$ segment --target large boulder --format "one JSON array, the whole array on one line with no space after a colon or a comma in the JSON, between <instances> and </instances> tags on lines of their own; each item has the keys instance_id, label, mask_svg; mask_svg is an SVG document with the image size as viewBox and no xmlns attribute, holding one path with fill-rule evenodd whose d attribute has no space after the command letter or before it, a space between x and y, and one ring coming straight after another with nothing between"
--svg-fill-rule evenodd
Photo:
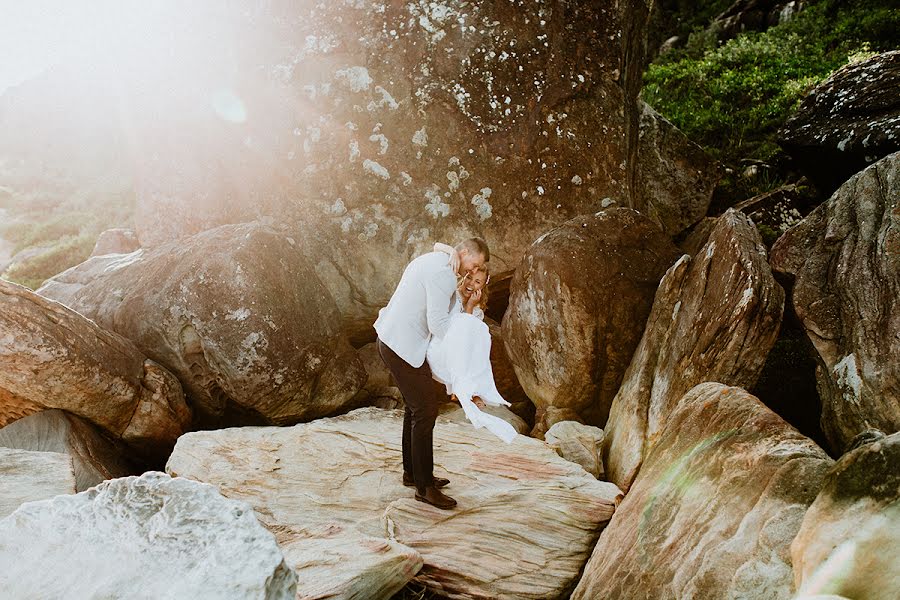
<instances>
[{"instance_id":1,"label":"large boulder","mask_svg":"<svg viewBox=\"0 0 900 600\"><path fill-rule=\"evenodd\" d=\"M489 242L496 272L511 272L535 237L575 216L596 211L608 197L649 214L660 214L672 234L702 215L701 207L710 200L706 159L670 136L639 136L643 106L638 100L644 61L648 2L576 3L555 6L450 0L441 3L407 2L387 11L380 3L344 2L285 4L254 2L252 10L220 11L216 21L230 23L221 40L235 39L245 51L237 58L237 85L197 72L189 98L175 98L196 121L151 122L135 128L143 152L137 186L137 230L145 248L224 223L246 221L262 213L288 224L341 309L344 329L358 346L374 338L370 325L389 298L407 262L437 241L451 242L476 233ZM661 172L684 184L697 178L698 186L678 185L675 194L650 181ZM193 9L179 8L185 23L196 17ZM245 35L260 35L262 43L248 44Z\"/></svg>"},{"instance_id":2,"label":"large boulder","mask_svg":"<svg viewBox=\"0 0 900 600\"><path fill-rule=\"evenodd\" d=\"M900 153L895 153L851 178L828 200L778 240L772 249L771 263L774 269L794 278L792 301L797 315L802 322L818 356L817 381L822 404L822 429L833 447L840 450L857 434L871 427L892 434L900 429L900 317L900 225L898 218L900 191Z\"/></svg>"},{"instance_id":3,"label":"large boulder","mask_svg":"<svg viewBox=\"0 0 900 600\"><path fill-rule=\"evenodd\" d=\"M744 390L706 382L689 391L678 403L646 458L640 474L600 538L572 600L607 599L755 598L790 599L793 581L789 547L832 462L826 454Z\"/></svg>"},{"instance_id":4,"label":"large boulder","mask_svg":"<svg viewBox=\"0 0 900 600\"><path fill-rule=\"evenodd\" d=\"M262 528L247 504L223 497L211 486L150 471L142 476L112 480L82 493L27 504L0 522L0 587L9 598L198 598L255 598L267 600L294 600L297 577L286 565L273 536Z\"/></svg>"},{"instance_id":5,"label":"large boulder","mask_svg":"<svg viewBox=\"0 0 900 600\"><path fill-rule=\"evenodd\" d=\"M670 268L661 281L644 334L612 404L604 442L604 461L609 479L625 490L631 485L643 461L671 417L675 406L686 392L701 382L712 381L749 388L754 384L777 337L784 305L784 292L773 277L760 236L751 220L741 213L729 209L718 221L707 242L693 259L686 255Z\"/></svg>"},{"instance_id":6,"label":"large boulder","mask_svg":"<svg viewBox=\"0 0 900 600\"><path fill-rule=\"evenodd\" d=\"M574 219L540 237L528 250L513 279L508 309L502 324L503 341L520 383L537 408L535 434L541 435L556 421L575 420L598 426L606 422L611 403L640 339L660 278L680 254L669 238L648 218L631 209L614 208Z\"/></svg>"},{"instance_id":7,"label":"large boulder","mask_svg":"<svg viewBox=\"0 0 900 600\"><path fill-rule=\"evenodd\" d=\"M452 480L447 490L460 504L448 512L414 500L412 490L401 485L401 446L402 412L367 408L290 428L243 428L191 433L181 437L166 468L170 473L216 484L225 495L249 502L267 527L293 540L293 546L283 545L287 559L298 571L300 597L315 588L319 597L351 598L346 590L369 586L366 599L388 598L414 576L424 560L416 579L438 594L453 598L562 598L571 589L600 531L611 516L619 490L611 484L597 481L578 466L561 459L542 442L519 435L509 446L485 431L439 417L435 431L435 474ZM331 558L343 556L349 547L356 553L342 562Z\"/></svg>"},{"instance_id":8,"label":"large boulder","mask_svg":"<svg viewBox=\"0 0 900 600\"><path fill-rule=\"evenodd\" d=\"M62 494L72 494L76 492L75 476L71 456L54 452L30 451L0 447L0 520L17 510L23 503L50 498ZM0 578L2 578L2 568L0 568Z\"/></svg>"},{"instance_id":9,"label":"large boulder","mask_svg":"<svg viewBox=\"0 0 900 600\"><path fill-rule=\"evenodd\" d=\"M96 426L83 419L60 410L52 409L42 411L17 420L0 429L0 447L66 454L72 458L75 475L76 491L83 491L108 479L118 478L131 474L135 468L124 458L123 450L105 436Z\"/></svg>"},{"instance_id":10,"label":"large boulder","mask_svg":"<svg viewBox=\"0 0 900 600\"><path fill-rule=\"evenodd\" d=\"M145 356L135 345L121 336L101 328L81 314L12 283L0 281L0 394L0 427L17 419L48 408L62 409L89 421L149 458L156 458L167 453L189 425L191 416L178 381L170 372Z\"/></svg>"},{"instance_id":11,"label":"large boulder","mask_svg":"<svg viewBox=\"0 0 900 600\"><path fill-rule=\"evenodd\" d=\"M366 381L365 370L353 350L339 332L339 317L332 298L300 251L297 242L259 223L225 226L149 250L121 256L96 257L57 278L70 284L56 289L54 282L39 289L40 294L57 296L84 315L134 341L145 352L177 375L199 416L201 424L226 422L287 424L314 418L340 410ZM97 275L79 287L79 270Z\"/></svg>"},{"instance_id":12,"label":"large boulder","mask_svg":"<svg viewBox=\"0 0 900 600\"><path fill-rule=\"evenodd\" d=\"M717 183L721 176L721 170L717 163L699 146L646 103L641 102L639 150L637 158L639 162L637 185L639 194L646 200L644 212L660 225L664 231L674 236L701 220L707 213Z\"/></svg>"},{"instance_id":13,"label":"large boulder","mask_svg":"<svg viewBox=\"0 0 900 600\"><path fill-rule=\"evenodd\" d=\"M862 446L842 456L828 475L823 487L805 515L799 531L791 546L795 581L802 594L831 594L870 600L893 600L900 589L900 475L900 432Z\"/></svg>"},{"instance_id":14,"label":"large boulder","mask_svg":"<svg viewBox=\"0 0 900 600\"><path fill-rule=\"evenodd\" d=\"M779 132L779 143L811 180L826 194L830 194L850 177L872 163L900 149L900 96L896 93L900 83L900 51L885 52L864 61L849 64L812 90Z\"/></svg>"}]
</instances>

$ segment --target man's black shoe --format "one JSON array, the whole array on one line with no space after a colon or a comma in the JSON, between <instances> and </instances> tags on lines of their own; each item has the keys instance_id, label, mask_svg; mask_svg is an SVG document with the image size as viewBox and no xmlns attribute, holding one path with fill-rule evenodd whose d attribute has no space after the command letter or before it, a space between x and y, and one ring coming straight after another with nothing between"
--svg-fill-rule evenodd
<instances>
[{"instance_id":1,"label":"man's black shoe","mask_svg":"<svg viewBox=\"0 0 900 600\"><path fill-rule=\"evenodd\" d=\"M424 492L417 490L415 496L416 500L430 504L440 509L450 509L456 506L457 502L452 498L444 494L434 486L430 486L425 489Z\"/></svg>"}]
</instances>

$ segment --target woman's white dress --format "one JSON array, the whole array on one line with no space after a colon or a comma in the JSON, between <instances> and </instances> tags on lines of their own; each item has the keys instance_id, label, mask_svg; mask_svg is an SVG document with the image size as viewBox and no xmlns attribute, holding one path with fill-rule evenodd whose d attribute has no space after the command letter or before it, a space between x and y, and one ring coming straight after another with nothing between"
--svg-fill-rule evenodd
<instances>
[{"instance_id":1,"label":"woman's white dress","mask_svg":"<svg viewBox=\"0 0 900 600\"><path fill-rule=\"evenodd\" d=\"M434 379L446 385L448 394L456 394L469 421L477 428L483 427L509 444L517 434L516 430L504 420L481 411L472 400L472 396L478 396L489 406L511 406L498 392L493 376L490 360L491 337L488 326L483 322L484 312L476 308L471 315L462 311L463 303L458 293L454 304L449 328L443 339L433 337L427 350L426 357Z\"/></svg>"}]
</instances>

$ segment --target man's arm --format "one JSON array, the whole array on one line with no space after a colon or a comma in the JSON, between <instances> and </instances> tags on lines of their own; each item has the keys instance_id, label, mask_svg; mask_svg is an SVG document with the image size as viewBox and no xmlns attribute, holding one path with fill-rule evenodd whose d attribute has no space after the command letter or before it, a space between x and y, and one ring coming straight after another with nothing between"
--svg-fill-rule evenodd
<instances>
[{"instance_id":1,"label":"man's arm","mask_svg":"<svg viewBox=\"0 0 900 600\"><path fill-rule=\"evenodd\" d=\"M449 328L450 318L450 303L455 290L455 279L445 271L431 275L425 282L426 300L426 314L428 329L433 336L443 338Z\"/></svg>"}]
</instances>

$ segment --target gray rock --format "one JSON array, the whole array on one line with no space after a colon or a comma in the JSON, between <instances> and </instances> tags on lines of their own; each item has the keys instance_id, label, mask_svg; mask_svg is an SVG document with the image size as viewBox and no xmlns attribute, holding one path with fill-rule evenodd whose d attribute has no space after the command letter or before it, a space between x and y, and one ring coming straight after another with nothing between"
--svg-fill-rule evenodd
<instances>
[{"instance_id":1,"label":"gray rock","mask_svg":"<svg viewBox=\"0 0 900 600\"><path fill-rule=\"evenodd\" d=\"M110 254L128 254L140 248L140 244L133 229L119 228L104 231L100 235L90 256L98 256Z\"/></svg>"},{"instance_id":2,"label":"gray rock","mask_svg":"<svg viewBox=\"0 0 900 600\"><path fill-rule=\"evenodd\" d=\"M0 447L66 454L72 458L75 475L76 492L83 491L106 480L130 475L134 468L125 459L123 449L104 436L98 428L85 420L60 410L51 409L42 411L17 420L0 429Z\"/></svg>"},{"instance_id":3,"label":"gray rock","mask_svg":"<svg viewBox=\"0 0 900 600\"><path fill-rule=\"evenodd\" d=\"M65 454L50 452L30 451L0 447L0 520L17 510L23 503L50 498L60 494L75 494L75 476L71 457ZM0 569L0 580L4 570Z\"/></svg>"},{"instance_id":4,"label":"gray rock","mask_svg":"<svg viewBox=\"0 0 900 600\"><path fill-rule=\"evenodd\" d=\"M849 178L867 166L900 149L900 96L896 93L900 85L900 50L881 54L861 62L848 64L810 92L779 132L779 143L811 180L826 194L830 194Z\"/></svg>"},{"instance_id":5,"label":"gray rock","mask_svg":"<svg viewBox=\"0 0 900 600\"><path fill-rule=\"evenodd\" d=\"M889 434L900 430L900 351L900 230L897 219L900 192L900 153L895 153L854 176L828 200L778 240L772 249L771 264L775 270L793 277L792 304L816 351L819 363L816 374L822 405L821 426L830 444L840 451L860 432L873 428Z\"/></svg>"},{"instance_id":6,"label":"gray rock","mask_svg":"<svg viewBox=\"0 0 900 600\"><path fill-rule=\"evenodd\" d=\"M573 421L562 421L554 424L545 434L545 442L562 457L581 466L595 477L600 479L604 479L604 466L602 460L602 444L604 437L604 431L596 427L589 426Z\"/></svg>"},{"instance_id":7,"label":"gray rock","mask_svg":"<svg viewBox=\"0 0 900 600\"><path fill-rule=\"evenodd\" d=\"M9 598L94 598L175 599L254 598L268 600L294 600L297 582L294 573L288 568L272 534L263 529L246 503L225 498L212 486L183 479L173 479L162 473L150 472L140 476L113 480L81 493L28 504L0 522L0 587Z\"/></svg>"}]
</instances>

